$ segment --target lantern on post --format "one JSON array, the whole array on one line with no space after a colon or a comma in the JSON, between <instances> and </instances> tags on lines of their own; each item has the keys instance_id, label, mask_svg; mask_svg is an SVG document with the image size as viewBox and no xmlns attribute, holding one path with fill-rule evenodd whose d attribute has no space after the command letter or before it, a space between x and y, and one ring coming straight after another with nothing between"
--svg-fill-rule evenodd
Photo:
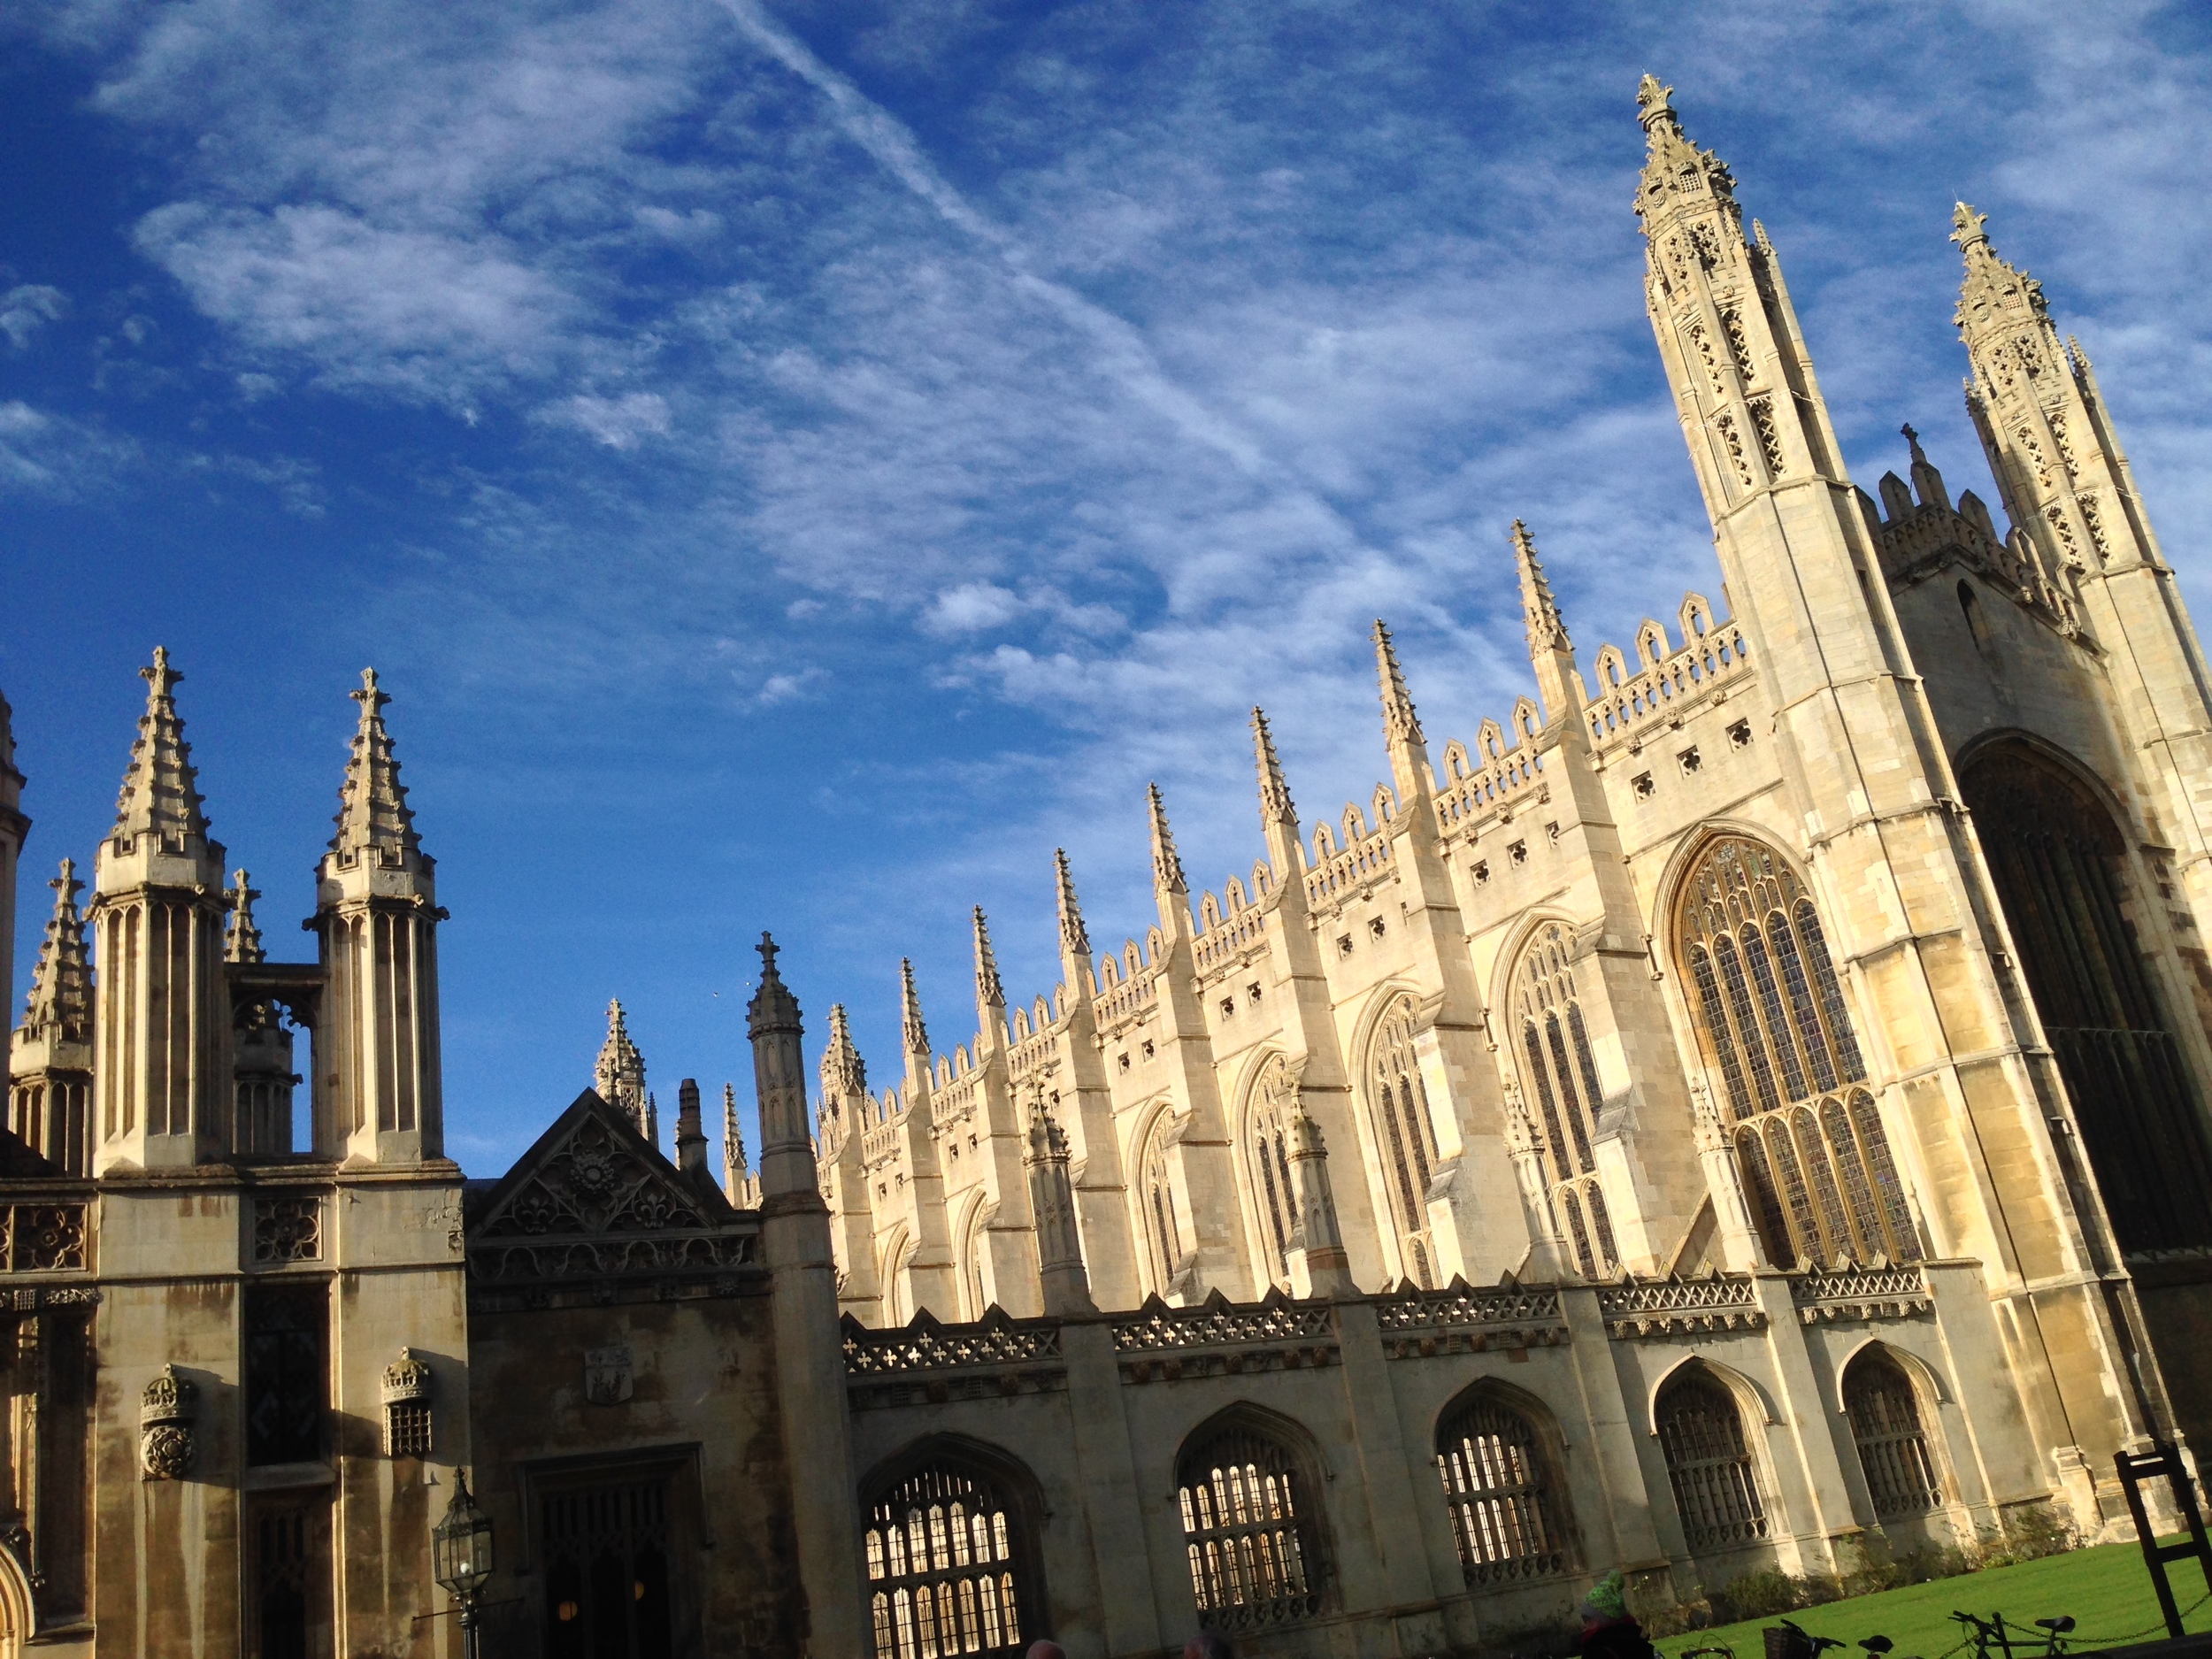
<instances>
[{"instance_id":1,"label":"lantern on post","mask_svg":"<svg viewBox=\"0 0 2212 1659\"><path fill-rule=\"evenodd\" d=\"M456 1471L456 1490L444 1517L433 1531L434 1563L436 1582L457 1601L465 1659L479 1659L476 1602L494 1569L493 1521L471 1497L464 1471Z\"/></svg>"}]
</instances>

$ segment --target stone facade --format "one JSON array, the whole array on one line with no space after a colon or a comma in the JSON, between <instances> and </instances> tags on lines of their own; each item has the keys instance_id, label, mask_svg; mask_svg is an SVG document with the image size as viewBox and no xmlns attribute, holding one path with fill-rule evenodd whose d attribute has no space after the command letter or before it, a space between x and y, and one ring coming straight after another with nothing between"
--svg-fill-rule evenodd
<instances>
[{"instance_id":1,"label":"stone facade","mask_svg":"<svg viewBox=\"0 0 2212 1659\"><path fill-rule=\"evenodd\" d=\"M430 1533L466 1472L497 1531L486 1640L503 1655L1008 1653L1048 1631L1079 1655L1158 1654L1207 1624L1260 1654L1418 1655L1505 1645L1557 1623L1594 1571L1622 1566L1641 1606L1687 1601L1758 1567L1823 1574L2054 1517L2093 1536L2125 1529L2113 1455L2212 1431L2200 1356L2211 1334L2212 704L2205 664L2084 354L1961 207L1970 395L2007 522L1947 487L1908 427L1910 468L1867 495L1847 479L1775 250L1649 79L1640 90L1648 303L1734 614L1697 594L1583 667L1526 527L1510 536L1535 682L1508 720L1432 750L1383 623L1373 631L1388 780L1335 819L1302 823L1263 713L1252 714L1262 839L1251 870L1194 899L1158 790L1149 795L1156 927L1101 953L1058 856L1060 983L1013 1004L977 910L974 1035L939 1052L908 971L896 1080L874 1089L838 1007L816 1066L769 941L750 1018L762 1142L752 1167L726 1088L718 1177L695 1081L680 1086L672 1159L618 1004L587 1089L500 1181L469 1183L442 1154L434 865L417 836L373 674L365 675L335 835L319 871L313 963L268 961L249 881L210 837L165 653L157 652L114 830L95 852L91 902L65 860L12 1059L0 1191L12 1322L0 1427L0 1647L141 1655L457 1654ZM0 919L28 827L0 710Z\"/></svg>"}]
</instances>

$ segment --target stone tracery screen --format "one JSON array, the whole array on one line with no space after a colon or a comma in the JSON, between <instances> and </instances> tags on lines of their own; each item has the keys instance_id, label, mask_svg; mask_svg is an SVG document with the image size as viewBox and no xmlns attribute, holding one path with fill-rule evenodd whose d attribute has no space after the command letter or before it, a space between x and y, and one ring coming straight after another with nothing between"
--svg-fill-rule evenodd
<instances>
[{"instance_id":1,"label":"stone tracery screen","mask_svg":"<svg viewBox=\"0 0 2212 1659\"><path fill-rule=\"evenodd\" d=\"M1533 1103L1539 1148L1549 1181L1555 1210L1584 1278L1607 1277L1617 1269L1618 1258L1601 1184L1597 1176L1593 1144L1602 1094L1571 965L1572 935L1564 926L1552 922L1531 941L1513 977L1514 1010L1521 1035L1516 1052L1523 1074L1524 1098Z\"/></svg>"},{"instance_id":2,"label":"stone tracery screen","mask_svg":"<svg viewBox=\"0 0 2212 1659\"><path fill-rule=\"evenodd\" d=\"M1263 1253L1272 1280L1286 1289L1290 1285L1288 1250L1298 1217L1290 1179L1288 1129L1293 1091L1286 1068L1279 1056L1269 1060L1253 1086L1247 1118L1245 1151Z\"/></svg>"},{"instance_id":3,"label":"stone tracery screen","mask_svg":"<svg viewBox=\"0 0 2212 1659\"><path fill-rule=\"evenodd\" d=\"M1199 1623L1209 1630L1259 1628L1310 1617L1321 1608L1321 1563L1307 1476L1288 1448L1271 1434L1240 1423L1219 1429L1186 1449L1179 1462L1179 1495Z\"/></svg>"},{"instance_id":4,"label":"stone tracery screen","mask_svg":"<svg viewBox=\"0 0 2212 1659\"><path fill-rule=\"evenodd\" d=\"M1730 1121L1738 1172L1767 1257L1782 1268L1848 1260L1918 1261L1924 1253L1873 1094L1863 1087L1866 1068L1817 910L1796 875L1772 850L1744 837L1719 837L1703 852L1684 883L1676 945L1696 1028Z\"/></svg>"},{"instance_id":5,"label":"stone tracery screen","mask_svg":"<svg viewBox=\"0 0 2212 1659\"><path fill-rule=\"evenodd\" d=\"M1018 1654L1025 1641L1018 1517L979 1474L934 1463L902 1480L872 1507L864 1543L875 1659L938 1659L938 1655Z\"/></svg>"},{"instance_id":6,"label":"stone tracery screen","mask_svg":"<svg viewBox=\"0 0 2212 1659\"><path fill-rule=\"evenodd\" d=\"M1944 1504L1944 1490L1928 1447L1915 1388L1901 1365L1877 1347L1859 1354L1847 1370L1841 1387L1844 1403L1878 1518L1924 1513Z\"/></svg>"},{"instance_id":7,"label":"stone tracery screen","mask_svg":"<svg viewBox=\"0 0 2212 1659\"><path fill-rule=\"evenodd\" d=\"M1395 1004L1379 1023L1371 1043L1368 1073L1370 1102L1390 1208L1397 1228L1402 1271L1425 1288L1434 1287L1433 1250L1426 1209L1426 1196L1436 1152L1425 1092L1414 1048L1417 1004L1409 995Z\"/></svg>"},{"instance_id":8,"label":"stone tracery screen","mask_svg":"<svg viewBox=\"0 0 2212 1659\"><path fill-rule=\"evenodd\" d=\"M1470 1586L1503 1585L1564 1571L1568 1563L1550 1474L1532 1426L1518 1411L1479 1394L1446 1416L1439 1428L1437 1460L1464 1577Z\"/></svg>"},{"instance_id":9,"label":"stone tracery screen","mask_svg":"<svg viewBox=\"0 0 2212 1659\"><path fill-rule=\"evenodd\" d=\"M1718 1549L1765 1538L1769 1531L1754 1462L1746 1441L1740 1411L1727 1386L1694 1363L1663 1387L1656 1402L1656 1425L1686 1541L1693 1552Z\"/></svg>"}]
</instances>

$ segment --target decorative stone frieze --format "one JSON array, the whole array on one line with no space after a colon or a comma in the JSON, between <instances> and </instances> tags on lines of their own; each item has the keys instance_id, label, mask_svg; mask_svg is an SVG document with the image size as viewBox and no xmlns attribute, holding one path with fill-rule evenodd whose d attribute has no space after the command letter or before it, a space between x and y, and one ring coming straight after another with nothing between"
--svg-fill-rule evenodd
<instances>
[{"instance_id":1,"label":"decorative stone frieze","mask_svg":"<svg viewBox=\"0 0 2212 1659\"><path fill-rule=\"evenodd\" d=\"M1806 1325L1847 1320L1893 1320L1933 1313L1935 1303L1918 1264L1866 1268L1848 1267L1832 1271L1814 1270L1792 1281L1792 1297L1801 1322Z\"/></svg>"},{"instance_id":2,"label":"decorative stone frieze","mask_svg":"<svg viewBox=\"0 0 2212 1659\"><path fill-rule=\"evenodd\" d=\"M1611 1339L1626 1340L1762 1328L1766 1323L1749 1275L1715 1275L1708 1278L1619 1284L1599 1290L1600 1310Z\"/></svg>"}]
</instances>

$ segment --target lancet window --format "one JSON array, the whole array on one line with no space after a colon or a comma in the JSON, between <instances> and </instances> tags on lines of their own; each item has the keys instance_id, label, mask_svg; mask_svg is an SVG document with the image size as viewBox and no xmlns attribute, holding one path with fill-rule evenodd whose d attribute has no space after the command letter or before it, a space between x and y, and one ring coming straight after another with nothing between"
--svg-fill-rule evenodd
<instances>
[{"instance_id":1,"label":"lancet window","mask_svg":"<svg viewBox=\"0 0 2212 1659\"><path fill-rule=\"evenodd\" d=\"M1874 1098L1863 1086L1866 1070L1816 908L1793 872L1769 849L1744 838L1724 837L1709 847L1686 881L1677 941L1697 1030L1732 1124L1737 1170L1767 1257L1783 1268L1845 1260L1916 1261L1924 1254Z\"/></svg>"},{"instance_id":2,"label":"lancet window","mask_svg":"<svg viewBox=\"0 0 2212 1659\"><path fill-rule=\"evenodd\" d=\"M1172 1121L1171 1110L1160 1111L1147 1140L1140 1168L1140 1196L1156 1288L1164 1295L1171 1291L1185 1252L1183 1220L1179 1214L1170 1171L1169 1145Z\"/></svg>"},{"instance_id":3,"label":"lancet window","mask_svg":"<svg viewBox=\"0 0 2212 1659\"><path fill-rule=\"evenodd\" d=\"M1433 1285L1432 1237L1428 1225L1426 1196L1437 1149L1414 1043L1417 1007L1412 997L1404 997L1383 1018L1372 1041L1368 1076L1373 1115L1393 1219L1396 1226L1402 1275L1428 1288Z\"/></svg>"},{"instance_id":4,"label":"lancet window","mask_svg":"<svg viewBox=\"0 0 2212 1659\"><path fill-rule=\"evenodd\" d=\"M1245 1151L1249 1181L1262 1239L1262 1252L1273 1281L1287 1289L1290 1284L1287 1256L1297 1217L1289 1170L1289 1127L1294 1093L1285 1062L1279 1056L1269 1059L1253 1086L1247 1117Z\"/></svg>"},{"instance_id":5,"label":"lancet window","mask_svg":"<svg viewBox=\"0 0 2212 1659\"><path fill-rule=\"evenodd\" d=\"M1730 1389L1701 1365L1694 1363L1680 1371L1663 1388L1656 1402L1657 1428L1687 1544L1694 1552L1719 1549L1766 1538L1768 1528L1755 1463L1746 1441L1740 1409Z\"/></svg>"},{"instance_id":6,"label":"lancet window","mask_svg":"<svg viewBox=\"0 0 2212 1659\"><path fill-rule=\"evenodd\" d=\"M1564 1571L1569 1566L1561 1500L1534 1426L1522 1413L1479 1391L1444 1416L1439 1426L1437 1459L1465 1582L1471 1586L1510 1584Z\"/></svg>"},{"instance_id":7,"label":"lancet window","mask_svg":"<svg viewBox=\"0 0 2212 1659\"><path fill-rule=\"evenodd\" d=\"M1299 1459L1279 1438L1240 1421L1202 1434L1178 1459L1179 1496L1200 1624L1211 1629L1259 1628L1309 1617L1320 1609L1323 1576L1311 1485Z\"/></svg>"},{"instance_id":8,"label":"lancet window","mask_svg":"<svg viewBox=\"0 0 2212 1659\"><path fill-rule=\"evenodd\" d=\"M1878 1348L1870 1348L1855 1357L1845 1372L1841 1394L1878 1519L1916 1514L1940 1507L1945 1501L1942 1485L1926 1441L1915 1387L1901 1364Z\"/></svg>"},{"instance_id":9,"label":"lancet window","mask_svg":"<svg viewBox=\"0 0 2212 1659\"><path fill-rule=\"evenodd\" d=\"M1571 933L1559 923L1548 924L1529 944L1513 979L1514 1010L1520 1032L1517 1056L1523 1074L1525 1098L1535 1103L1540 1156L1545 1165L1557 1219L1584 1278L1609 1277L1618 1268L1618 1256L1592 1148L1602 1093L1582 1009L1576 996Z\"/></svg>"},{"instance_id":10,"label":"lancet window","mask_svg":"<svg viewBox=\"0 0 2212 1659\"><path fill-rule=\"evenodd\" d=\"M1019 1517L979 1471L933 1462L898 1483L871 1508L864 1544L874 1659L939 1659L940 1655L1018 1654L1023 1651L1034 1597Z\"/></svg>"}]
</instances>

